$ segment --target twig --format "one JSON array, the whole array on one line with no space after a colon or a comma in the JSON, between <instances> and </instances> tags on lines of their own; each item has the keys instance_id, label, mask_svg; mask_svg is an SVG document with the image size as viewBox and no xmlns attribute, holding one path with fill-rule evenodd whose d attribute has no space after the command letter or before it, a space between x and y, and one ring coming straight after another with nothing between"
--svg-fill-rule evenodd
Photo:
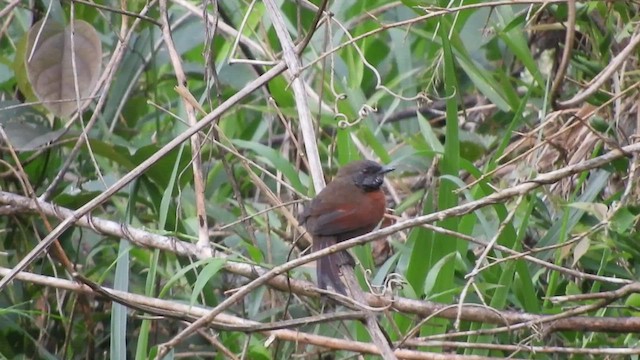
<instances>
[{"instance_id":1,"label":"twig","mask_svg":"<svg viewBox=\"0 0 640 360\"><path fill-rule=\"evenodd\" d=\"M488 205L501 202L518 195L523 194L545 184L549 184L571 175L602 166L629 153L640 152L640 144L625 146L622 150L615 149L599 157L547 173L541 174L536 178L526 182L490 195L484 198L436 213L422 216L395 224L360 237L340 243L322 251L300 258L261 274L254 268L249 266L249 276L260 274L261 278L248 285L255 287L265 283L288 270L314 260L331 252L345 249L371 240L381 236L386 236L401 230L448 217L466 214ZM123 234L125 238L131 238L130 234L134 234L147 241L140 244L145 247L149 244L185 255L199 254L201 256L211 256L209 251L199 251L190 243L178 242L174 239L157 235L163 242L159 244L149 241L149 234L128 226L126 232L122 230L122 225L112 222L105 222L100 225L113 224L112 233ZM67 223L67 227L73 222L78 221L82 226L97 227L89 217L82 217L78 211L60 211L60 215L53 207L49 208L40 203L44 211L50 211L57 216L66 218L63 224ZM19 206L21 197L5 192L0 192L0 202ZM386 305L382 299L367 297L371 304L377 304ZM245 295L252 290L245 287L239 291ZM229 299L237 300L243 296L237 293ZM631 280L621 279L616 279L618 283L629 283ZM1 280L5 283L10 281L10 277L6 276ZM416 306L423 306L422 302L411 303ZM22 207L30 206L28 199L26 206L23 202ZM55 234L55 228L48 238ZM129 175L125 175L122 181L126 180ZM36 249L46 247L39 245ZM18 266L12 271L15 273Z\"/></svg>"},{"instance_id":2,"label":"twig","mask_svg":"<svg viewBox=\"0 0 640 360\"><path fill-rule=\"evenodd\" d=\"M190 137L191 145L193 177L198 231L198 246L205 248L209 246L208 228L208 224L205 205L205 191L202 161L200 156L201 144L200 134L196 133ZM162 26L162 35L167 48L179 87L187 91L187 79L183 69L180 57L175 47L172 36L167 6L167 0L159 0ZM181 97L187 116L188 124L193 127L197 122L194 105L183 96Z\"/></svg>"},{"instance_id":3,"label":"twig","mask_svg":"<svg viewBox=\"0 0 640 360\"><path fill-rule=\"evenodd\" d=\"M213 336L206 331L201 329L197 332L220 352L228 359L233 360L241 360L230 351L220 340L218 340L217 336Z\"/></svg>"},{"instance_id":4,"label":"twig","mask_svg":"<svg viewBox=\"0 0 640 360\"><path fill-rule=\"evenodd\" d=\"M573 107L578 105L586 100L590 96L600 89L605 82L609 80L612 75L627 59L636 49L636 48L640 43L640 33L638 33L630 39L628 45L614 58L608 64L590 83L587 88L570 99L562 102L557 102L557 107L561 109Z\"/></svg>"},{"instance_id":5,"label":"twig","mask_svg":"<svg viewBox=\"0 0 640 360\"><path fill-rule=\"evenodd\" d=\"M554 104L558 95L558 91L561 87L568 67L575 37L576 17L576 0L567 0L568 15L564 47L562 58L553 81L549 96L551 104Z\"/></svg>"},{"instance_id":6,"label":"twig","mask_svg":"<svg viewBox=\"0 0 640 360\"><path fill-rule=\"evenodd\" d=\"M15 0L8 4L5 4L3 9L1 10L0 11L0 17L1 19L5 19L5 16L11 12L15 7L21 3L21 0Z\"/></svg>"},{"instance_id":7,"label":"twig","mask_svg":"<svg viewBox=\"0 0 640 360\"><path fill-rule=\"evenodd\" d=\"M486 246L481 255L477 258L475 266L466 276L467 280L459 298L458 311L459 315L461 314L462 306L465 300L468 289L475 281L475 277L478 273L478 270L490 252L495 246L497 242L504 230L512 220L517 210L524 198L524 196L520 196L516 202L516 204L501 223L496 233ZM458 316L454 324L454 329L459 330L460 322L460 316Z\"/></svg>"},{"instance_id":8,"label":"twig","mask_svg":"<svg viewBox=\"0 0 640 360\"><path fill-rule=\"evenodd\" d=\"M135 18L149 22L159 27L162 25L153 18L136 13L125 10L118 9L92 2L81 0L71 0L72 2L82 4L91 7L126 16ZM0 18L2 17L0 14Z\"/></svg>"}]
</instances>

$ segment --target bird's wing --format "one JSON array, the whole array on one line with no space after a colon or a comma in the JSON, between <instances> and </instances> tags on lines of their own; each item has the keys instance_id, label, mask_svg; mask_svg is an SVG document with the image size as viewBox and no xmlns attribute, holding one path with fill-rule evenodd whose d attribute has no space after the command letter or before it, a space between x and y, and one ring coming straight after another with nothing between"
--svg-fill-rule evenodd
<instances>
[{"instance_id":1,"label":"bird's wing","mask_svg":"<svg viewBox=\"0 0 640 360\"><path fill-rule=\"evenodd\" d=\"M344 206L343 208L335 208L328 211L323 211L314 217L314 228L312 231L315 235L328 236L340 234L353 230L354 224L358 223L354 221L355 207Z\"/></svg>"},{"instance_id":2,"label":"bird's wing","mask_svg":"<svg viewBox=\"0 0 640 360\"><path fill-rule=\"evenodd\" d=\"M375 216L372 217L368 212L364 212L358 208L362 205L346 204L341 204L341 207L333 207L321 209L314 209L315 216L309 220L313 222L313 228L309 231L314 235L324 236L343 235L353 233L354 235L363 232L367 232L376 226L379 221L379 217Z\"/></svg>"},{"instance_id":3,"label":"bird's wing","mask_svg":"<svg viewBox=\"0 0 640 360\"><path fill-rule=\"evenodd\" d=\"M362 191L349 182L345 184L344 180L336 179L327 185L305 210L304 214L307 221L306 227L312 235L325 236L332 236L336 235L348 238L367 232L373 229L383 216L384 206L380 207L376 205L380 200L385 201L382 192L369 193L365 196L357 193Z\"/></svg>"}]
</instances>

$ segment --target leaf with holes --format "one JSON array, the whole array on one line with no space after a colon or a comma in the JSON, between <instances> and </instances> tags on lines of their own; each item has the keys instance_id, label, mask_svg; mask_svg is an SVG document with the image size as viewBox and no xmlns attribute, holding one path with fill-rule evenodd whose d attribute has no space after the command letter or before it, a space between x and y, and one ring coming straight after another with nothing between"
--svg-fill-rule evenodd
<instances>
[{"instance_id":1,"label":"leaf with holes","mask_svg":"<svg viewBox=\"0 0 640 360\"><path fill-rule=\"evenodd\" d=\"M57 116L65 118L71 116L78 108L76 100L78 95L83 103L95 88L100 73L102 52L99 35L91 25L83 21L75 21L72 26L65 27L61 24L50 19L45 22L41 19L29 30L26 49L21 60L25 65L28 81L32 91L48 110ZM20 89L28 93L29 89Z\"/></svg>"}]
</instances>

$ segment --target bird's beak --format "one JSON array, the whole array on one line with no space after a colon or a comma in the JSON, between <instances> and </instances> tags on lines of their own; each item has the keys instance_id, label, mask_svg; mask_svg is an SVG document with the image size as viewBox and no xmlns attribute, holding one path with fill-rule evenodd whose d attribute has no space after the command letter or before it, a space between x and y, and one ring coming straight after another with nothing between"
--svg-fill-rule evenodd
<instances>
[{"instance_id":1,"label":"bird's beak","mask_svg":"<svg viewBox=\"0 0 640 360\"><path fill-rule=\"evenodd\" d=\"M382 167L379 173L381 174L385 174L395 170L395 167L389 166L382 166Z\"/></svg>"}]
</instances>

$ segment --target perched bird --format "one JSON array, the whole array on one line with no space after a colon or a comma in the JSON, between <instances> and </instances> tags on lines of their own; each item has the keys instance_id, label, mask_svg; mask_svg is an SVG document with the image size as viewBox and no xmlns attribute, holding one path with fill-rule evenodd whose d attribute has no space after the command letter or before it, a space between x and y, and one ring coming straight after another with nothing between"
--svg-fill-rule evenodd
<instances>
[{"instance_id":1,"label":"perched bird","mask_svg":"<svg viewBox=\"0 0 640 360\"><path fill-rule=\"evenodd\" d=\"M373 161L364 160L353 162L341 168L334 179L315 197L300 215L301 222L312 236L313 240L313 251L318 251L335 244L367 233L373 230L383 217L386 206L385 196L381 189L385 174L395 169L383 166ZM329 284L336 291L346 295L345 287L340 278L340 265L355 265L353 258L345 250L320 258L317 263L317 280L320 288L326 289Z\"/></svg>"}]
</instances>

